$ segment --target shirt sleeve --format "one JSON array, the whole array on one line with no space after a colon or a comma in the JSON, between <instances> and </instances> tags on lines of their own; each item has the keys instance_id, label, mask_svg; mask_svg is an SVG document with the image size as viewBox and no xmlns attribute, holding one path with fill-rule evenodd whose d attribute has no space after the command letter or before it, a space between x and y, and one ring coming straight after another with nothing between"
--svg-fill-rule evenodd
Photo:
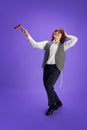
<instances>
[{"instance_id":1,"label":"shirt sleeve","mask_svg":"<svg viewBox=\"0 0 87 130\"><path fill-rule=\"evenodd\" d=\"M49 42L47 41L36 42L29 34L27 37L27 38L29 42L30 42L33 47L41 49L44 49L45 45Z\"/></svg>"},{"instance_id":2,"label":"shirt sleeve","mask_svg":"<svg viewBox=\"0 0 87 130\"><path fill-rule=\"evenodd\" d=\"M69 35L67 35L67 39L68 38L70 39L64 43L64 49L65 51L71 47L75 45L78 40L79 39L75 36Z\"/></svg>"}]
</instances>

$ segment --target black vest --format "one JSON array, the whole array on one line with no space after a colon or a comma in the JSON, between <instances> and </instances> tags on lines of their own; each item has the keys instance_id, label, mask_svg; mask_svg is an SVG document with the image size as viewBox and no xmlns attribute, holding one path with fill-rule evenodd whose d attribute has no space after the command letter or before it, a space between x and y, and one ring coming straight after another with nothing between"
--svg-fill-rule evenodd
<instances>
[{"instance_id":1,"label":"black vest","mask_svg":"<svg viewBox=\"0 0 87 130\"><path fill-rule=\"evenodd\" d=\"M59 45L55 55L55 61L57 68L61 71L63 69L64 65L65 57L64 44L60 43L59 44ZM42 68L44 68L47 61L49 57L50 47L52 43L52 41L50 42L48 42L44 48L45 52L44 55L44 59L42 64Z\"/></svg>"}]
</instances>

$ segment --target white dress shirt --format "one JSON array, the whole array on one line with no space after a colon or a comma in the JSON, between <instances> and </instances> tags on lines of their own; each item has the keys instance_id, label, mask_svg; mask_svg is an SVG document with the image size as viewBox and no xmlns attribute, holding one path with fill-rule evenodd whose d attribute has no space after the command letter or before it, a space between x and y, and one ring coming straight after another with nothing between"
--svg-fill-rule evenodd
<instances>
[{"instance_id":1,"label":"white dress shirt","mask_svg":"<svg viewBox=\"0 0 87 130\"><path fill-rule=\"evenodd\" d=\"M59 43L55 43L55 42L54 40L50 47L50 52L48 60L46 64L55 64L55 54L57 50ZM27 37L28 41L32 44L33 47L40 49L44 49L45 45L50 41L46 41L36 42L29 34ZM69 40L65 42L64 43L64 51L65 51L71 47L74 46L78 39L76 36L68 35L67 36L67 37Z\"/></svg>"},{"instance_id":2,"label":"white dress shirt","mask_svg":"<svg viewBox=\"0 0 87 130\"><path fill-rule=\"evenodd\" d=\"M49 57L46 63L47 64L55 64L55 54L59 45L59 43L55 43L54 40L50 47L50 52Z\"/></svg>"}]
</instances>

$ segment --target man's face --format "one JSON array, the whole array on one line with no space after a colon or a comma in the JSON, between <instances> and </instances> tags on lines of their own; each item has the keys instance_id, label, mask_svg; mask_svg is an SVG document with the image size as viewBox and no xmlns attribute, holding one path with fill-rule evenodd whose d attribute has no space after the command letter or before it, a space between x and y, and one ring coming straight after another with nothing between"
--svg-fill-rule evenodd
<instances>
[{"instance_id":1,"label":"man's face","mask_svg":"<svg viewBox=\"0 0 87 130\"><path fill-rule=\"evenodd\" d=\"M62 36L62 35L59 31L55 31L57 32L54 32L54 38L55 40L59 40L59 42Z\"/></svg>"}]
</instances>

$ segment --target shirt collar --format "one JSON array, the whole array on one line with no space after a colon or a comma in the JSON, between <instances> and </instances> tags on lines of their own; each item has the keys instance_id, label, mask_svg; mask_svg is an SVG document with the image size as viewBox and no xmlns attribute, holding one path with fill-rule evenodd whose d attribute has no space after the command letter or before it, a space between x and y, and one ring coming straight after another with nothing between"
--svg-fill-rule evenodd
<instances>
[{"instance_id":1,"label":"shirt collar","mask_svg":"<svg viewBox=\"0 0 87 130\"><path fill-rule=\"evenodd\" d=\"M53 43L58 44L61 42L55 42L57 41L53 40Z\"/></svg>"}]
</instances>

